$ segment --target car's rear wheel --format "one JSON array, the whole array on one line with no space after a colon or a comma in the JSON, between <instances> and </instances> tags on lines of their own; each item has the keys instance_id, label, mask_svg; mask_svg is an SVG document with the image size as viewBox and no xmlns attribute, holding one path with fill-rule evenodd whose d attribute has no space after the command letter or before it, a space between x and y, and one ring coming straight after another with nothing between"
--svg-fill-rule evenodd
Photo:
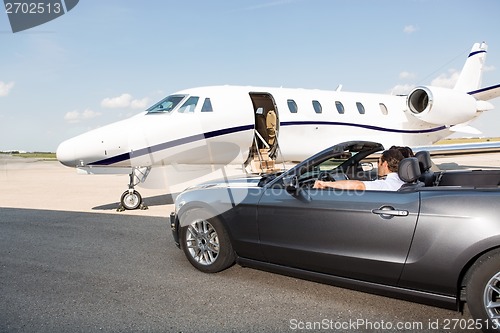
<instances>
[{"instance_id":1,"label":"car's rear wheel","mask_svg":"<svg viewBox=\"0 0 500 333\"><path fill-rule=\"evenodd\" d=\"M187 212L183 220L185 226L180 229L180 240L181 246L187 258L194 267L203 272L213 273L221 271L233 265L235 261L235 255L228 234L220 220L215 217L209 217L200 210Z\"/></svg>"},{"instance_id":2,"label":"car's rear wheel","mask_svg":"<svg viewBox=\"0 0 500 333\"><path fill-rule=\"evenodd\" d=\"M500 332L500 251L498 250L489 253L480 258L473 266L471 276L467 285L467 301L469 310L474 318L481 327L484 332Z\"/></svg>"}]
</instances>

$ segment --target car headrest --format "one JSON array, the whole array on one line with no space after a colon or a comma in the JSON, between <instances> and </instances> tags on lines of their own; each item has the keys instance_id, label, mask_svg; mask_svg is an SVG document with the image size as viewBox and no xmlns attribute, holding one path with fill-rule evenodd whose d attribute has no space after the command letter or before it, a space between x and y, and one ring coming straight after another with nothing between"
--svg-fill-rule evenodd
<instances>
[{"instance_id":1,"label":"car headrest","mask_svg":"<svg viewBox=\"0 0 500 333\"><path fill-rule=\"evenodd\" d=\"M418 159L415 157L404 158L404 159L400 161L398 169L398 174L400 179L405 182L409 183L413 183L419 178L421 174Z\"/></svg>"},{"instance_id":2,"label":"car headrest","mask_svg":"<svg viewBox=\"0 0 500 333\"><path fill-rule=\"evenodd\" d=\"M432 164L432 162L429 151L418 151L415 155L415 156L418 160L421 172L423 173L431 168Z\"/></svg>"}]
</instances>

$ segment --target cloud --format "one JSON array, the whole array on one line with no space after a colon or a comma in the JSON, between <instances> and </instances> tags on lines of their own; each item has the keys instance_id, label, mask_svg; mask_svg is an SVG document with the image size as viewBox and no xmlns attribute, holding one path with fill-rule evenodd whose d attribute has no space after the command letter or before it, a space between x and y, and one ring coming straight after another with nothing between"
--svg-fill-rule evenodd
<instances>
[{"instance_id":1,"label":"cloud","mask_svg":"<svg viewBox=\"0 0 500 333\"><path fill-rule=\"evenodd\" d=\"M457 70L451 69L446 73L442 74L433 80L432 79L431 85L434 86L448 88L453 88L458 79L460 74Z\"/></svg>"},{"instance_id":2,"label":"cloud","mask_svg":"<svg viewBox=\"0 0 500 333\"><path fill-rule=\"evenodd\" d=\"M81 112L77 110L74 110L66 113L63 119L69 123L78 123L84 120L95 118L101 115L101 113L93 111L89 109L85 109L85 110Z\"/></svg>"},{"instance_id":3,"label":"cloud","mask_svg":"<svg viewBox=\"0 0 500 333\"><path fill-rule=\"evenodd\" d=\"M127 93L125 93L117 97L110 98L106 98L101 101L101 106L107 108L125 108L130 106L132 100L132 96Z\"/></svg>"},{"instance_id":4,"label":"cloud","mask_svg":"<svg viewBox=\"0 0 500 333\"><path fill-rule=\"evenodd\" d=\"M407 95L415 86L416 85L409 84L405 84L403 85L397 85L392 88L390 92L393 95Z\"/></svg>"},{"instance_id":5,"label":"cloud","mask_svg":"<svg viewBox=\"0 0 500 333\"><path fill-rule=\"evenodd\" d=\"M447 73L443 73L431 81L429 85L433 86L453 89L459 77L460 72L454 69L450 69ZM391 94L396 95L406 95L416 86L413 84L400 84L393 87L390 91ZM406 72L402 72L399 76L405 79L409 78L413 78L415 75L411 73Z\"/></svg>"},{"instance_id":6,"label":"cloud","mask_svg":"<svg viewBox=\"0 0 500 333\"><path fill-rule=\"evenodd\" d=\"M0 81L0 96L7 96L10 92L14 85L14 82L5 83L2 81Z\"/></svg>"},{"instance_id":7,"label":"cloud","mask_svg":"<svg viewBox=\"0 0 500 333\"><path fill-rule=\"evenodd\" d=\"M131 101L130 107L134 109L140 109L144 110L148 106L149 100L147 97L139 100L137 99Z\"/></svg>"},{"instance_id":8,"label":"cloud","mask_svg":"<svg viewBox=\"0 0 500 333\"><path fill-rule=\"evenodd\" d=\"M410 34L415 32L419 29L418 28L412 25L406 25L403 30L404 33Z\"/></svg>"},{"instance_id":9,"label":"cloud","mask_svg":"<svg viewBox=\"0 0 500 333\"><path fill-rule=\"evenodd\" d=\"M404 79L411 79L415 78L415 74L414 73L406 72L408 71L404 71L399 74L399 78Z\"/></svg>"},{"instance_id":10,"label":"cloud","mask_svg":"<svg viewBox=\"0 0 500 333\"><path fill-rule=\"evenodd\" d=\"M493 65L487 66L485 65L483 69L483 72L491 72L496 70L496 67Z\"/></svg>"},{"instance_id":11,"label":"cloud","mask_svg":"<svg viewBox=\"0 0 500 333\"><path fill-rule=\"evenodd\" d=\"M149 100L148 98L138 99L133 99L132 95L128 94L129 93L125 93L117 97L106 98L101 101L101 106L105 108L125 108L140 109L144 109L147 107Z\"/></svg>"}]
</instances>

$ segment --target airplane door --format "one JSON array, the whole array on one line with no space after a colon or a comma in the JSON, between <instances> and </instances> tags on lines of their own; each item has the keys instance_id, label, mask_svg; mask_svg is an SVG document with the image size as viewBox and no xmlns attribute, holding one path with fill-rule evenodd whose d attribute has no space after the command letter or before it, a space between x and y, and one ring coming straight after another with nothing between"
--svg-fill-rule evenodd
<instances>
[{"instance_id":1,"label":"airplane door","mask_svg":"<svg viewBox=\"0 0 500 333\"><path fill-rule=\"evenodd\" d=\"M254 152L259 149L268 149L267 153L272 160L276 157L278 145L279 121L279 116L276 104L272 95L268 93L256 92L251 92L250 95L252 102L255 115L255 138L253 148L252 146Z\"/></svg>"}]
</instances>

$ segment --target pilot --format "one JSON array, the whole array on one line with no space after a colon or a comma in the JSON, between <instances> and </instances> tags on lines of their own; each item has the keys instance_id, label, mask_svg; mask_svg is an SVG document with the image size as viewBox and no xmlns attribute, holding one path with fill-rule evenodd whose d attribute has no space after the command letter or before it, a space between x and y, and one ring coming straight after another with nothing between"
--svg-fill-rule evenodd
<instances>
[{"instance_id":1,"label":"pilot","mask_svg":"<svg viewBox=\"0 0 500 333\"><path fill-rule=\"evenodd\" d=\"M269 110L266 116L266 128L268 136L268 144L273 145L275 141L276 135L276 121L277 119L276 114L274 110Z\"/></svg>"},{"instance_id":2,"label":"pilot","mask_svg":"<svg viewBox=\"0 0 500 333\"><path fill-rule=\"evenodd\" d=\"M399 149L389 149L384 151L380 157L378 163L378 175L379 179L372 181L346 180L332 181L334 182L317 180L316 181L313 188L321 189L330 188L352 190L369 190L392 191L396 191L405 183L398 177L398 170L399 162L404 158Z\"/></svg>"}]
</instances>

